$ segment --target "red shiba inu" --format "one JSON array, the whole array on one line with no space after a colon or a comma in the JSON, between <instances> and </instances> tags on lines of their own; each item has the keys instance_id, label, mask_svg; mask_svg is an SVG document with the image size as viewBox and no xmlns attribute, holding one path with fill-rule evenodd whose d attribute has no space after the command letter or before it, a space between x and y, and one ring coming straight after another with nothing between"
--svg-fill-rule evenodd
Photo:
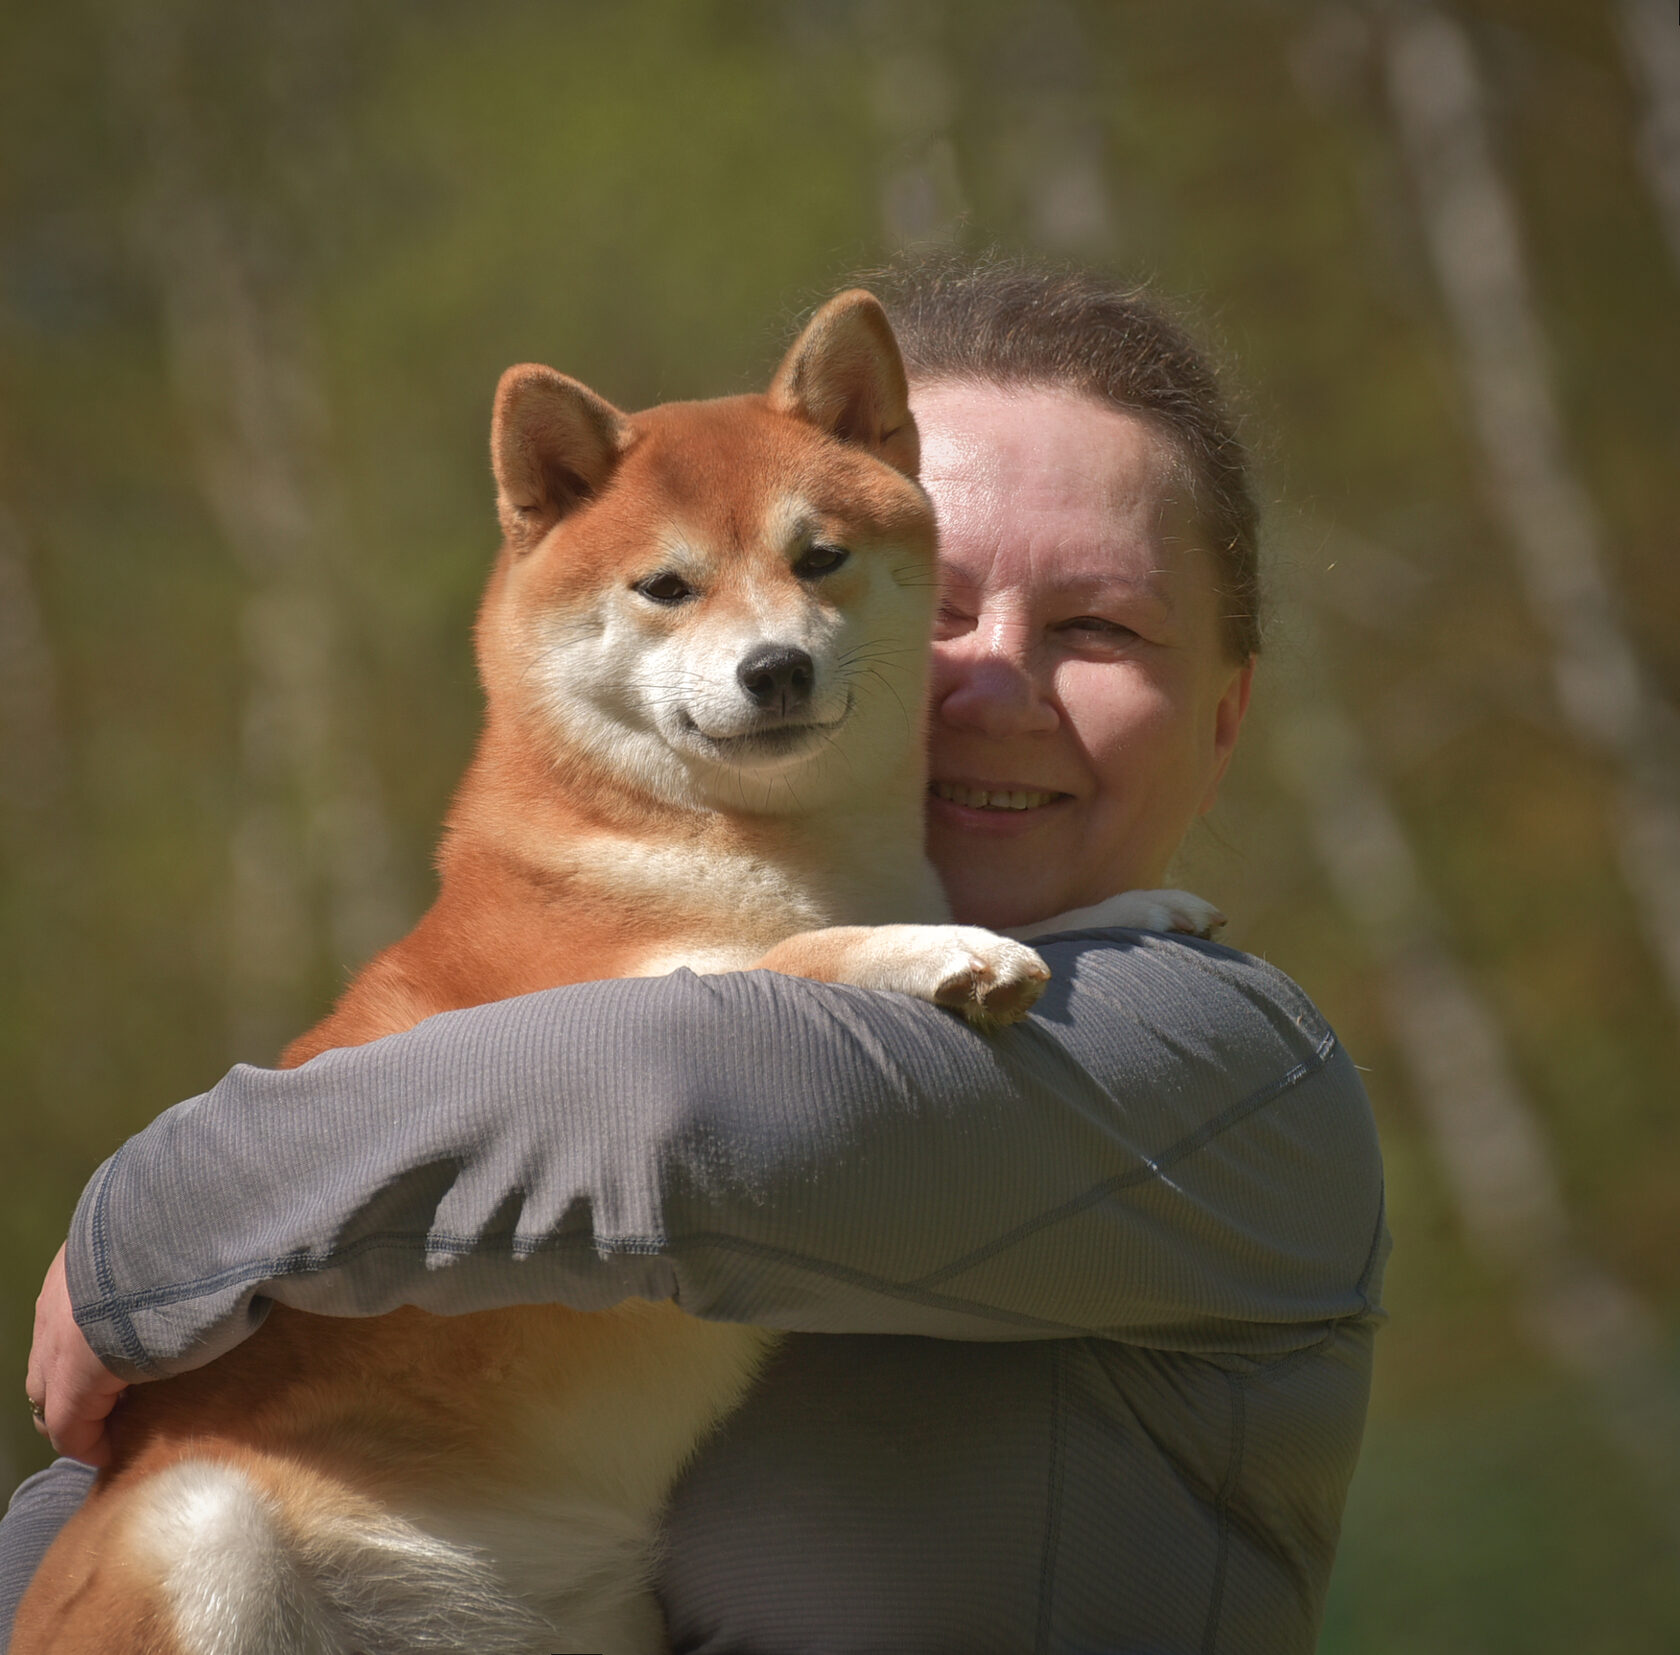
<instances>
[{"instance_id":1,"label":"red shiba inu","mask_svg":"<svg viewBox=\"0 0 1680 1655\"><path fill-rule=\"evenodd\" d=\"M477 623L486 725L446 826L438 899L413 932L366 967L328 1018L287 1051L288 1063L402 1030L435 1013L586 979L753 966L917 995L1001 1024L1025 1013L1048 974L1027 946L953 924L922 851L924 663L936 582L935 536L899 354L882 309L866 292L849 292L822 308L790 350L765 394L622 413L576 382L542 366L509 369L496 398L491 444L504 542ZM647 1580L648 1547L671 1483L697 1443L742 1397L775 1336L639 1301L599 1314L546 1305L440 1319L412 1310L359 1321L276 1310L257 1334L210 1368L135 1389L112 1425L114 1460L49 1554L17 1618L14 1655L299 1655L303 1652L641 1655L664 1648L663 1624Z\"/></svg>"}]
</instances>

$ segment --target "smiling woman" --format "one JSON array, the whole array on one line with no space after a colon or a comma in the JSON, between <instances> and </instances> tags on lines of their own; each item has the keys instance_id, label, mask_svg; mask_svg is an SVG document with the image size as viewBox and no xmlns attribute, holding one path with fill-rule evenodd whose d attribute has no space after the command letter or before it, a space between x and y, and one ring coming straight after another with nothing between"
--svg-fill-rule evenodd
<instances>
[{"instance_id":1,"label":"smiling woman","mask_svg":"<svg viewBox=\"0 0 1680 1655\"><path fill-rule=\"evenodd\" d=\"M931 687L929 847L957 912L975 923L1009 926L1094 903L1116 892L1158 886L1191 819L1212 806L1247 705L1253 664L1229 649L1214 574L1171 440L1150 421L1068 391L937 382L915 389L913 404L924 438L924 480L940 519L943 581Z\"/></svg>"},{"instance_id":2,"label":"smiling woman","mask_svg":"<svg viewBox=\"0 0 1680 1655\"><path fill-rule=\"evenodd\" d=\"M931 681L928 845L958 915L977 923L1016 926L1127 890L1157 886L1192 820L1211 807L1245 714L1259 641L1257 524L1241 445L1214 378L1195 346L1142 295L1089 274L937 256L879 276L906 362L923 449L922 475L940 522L942 590Z\"/></svg>"},{"instance_id":3,"label":"smiling woman","mask_svg":"<svg viewBox=\"0 0 1680 1655\"><path fill-rule=\"evenodd\" d=\"M634 1298L674 1303L691 1317L788 1331L748 1398L692 1459L666 1510L658 1589L672 1648L758 1655L793 1649L998 1652L1137 1649L1303 1655L1313 1647L1366 1403L1386 1241L1376 1137L1353 1063L1302 993L1261 960L1076 909L1159 877L1179 838L1213 798L1241 726L1257 646L1254 521L1237 444L1202 360L1135 295L1082 275L946 262L909 268L884 284L907 357L928 493L942 522L942 595L929 698L928 847L958 920L1030 928L1054 978L1022 1024L988 1035L909 997L753 970L584 984L454 1013L285 1074L245 1069L158 1121L101 1169L45 1288L29 1383L61 1448L102 1459L106 1416L123 1384L186 1372L241 1346L276 1304L347 1318L407 1305L444 1315L537 1301L593 1311ZM13 1506L0 1568L23 1578L86 1480L64 1462ZM704 584L641 543L637 572L678 582L635 596L650 626ZM738 684L792 716L800 663L785 652ZM864 860L903 868L875 810ZM517 1505L495 1513L511 1536L531 1526ZM891 431L913 473L914 428ZM913 838L921 771L903 794Z\"/></svg>"}]
</instances>

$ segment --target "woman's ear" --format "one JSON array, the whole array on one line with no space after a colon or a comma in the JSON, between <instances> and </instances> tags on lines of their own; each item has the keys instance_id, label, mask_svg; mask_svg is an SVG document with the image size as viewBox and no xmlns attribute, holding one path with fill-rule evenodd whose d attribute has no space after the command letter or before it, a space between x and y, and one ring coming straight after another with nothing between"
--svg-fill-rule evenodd
<instances>
[{"instance_id":1,"label":"woman's ear","mask_svg":"<svg viewBox=\"0 0 1680 1655\"><path fill-rule=\"evenodd\" d=\"M498 492L498 514L508 545L520 553L532 549L555 523L605 487L630 441L629 421L618 410L577 381L541 365L525 364L509 368L498 383L492 422L491 455Z\"/></svg>"},{"instance_id":2,"label":"woman's ear","mask_svg":"<svg viewBox=\"0 0 1680 1655\"><path fill-rule=\"evenodd\" d=\"M767 398L772 410L802 419L842 441L866 448L907 476L915 478L919 465L919 438L909 407L907 382L897 342L880 302L861 288L839 294L816 313L789 350L771 382Z\"/></svg>"},{"instance_id":3,"label":"woman's ear","mask_svg":"<svg viewBox=\"0 0 1680 1655\"><path fill-rule=\"evenodd\" d=\"M1219 786L1231 758L1249 705L1255 661L1251 655L1240 667L1234 669L1230 680L1215 707L1212 737L1214 769L1199 807L1198 814L1204 814L1212 809L1216 801Z\"/></svg>"}]
</instances>

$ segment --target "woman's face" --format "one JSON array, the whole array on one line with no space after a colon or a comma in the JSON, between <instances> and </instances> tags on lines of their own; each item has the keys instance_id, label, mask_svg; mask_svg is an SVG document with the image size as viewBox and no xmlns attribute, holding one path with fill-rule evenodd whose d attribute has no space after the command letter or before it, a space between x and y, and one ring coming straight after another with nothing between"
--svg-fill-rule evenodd
<instances>
[{"instance_id":1,"label":"woman's face","mask_svg":"<svg viewBox=\"0 0 1680 1655\"><path fill-rule=\"evenodd\" d=\"M1197 542L1194 518L1168 442L1150 424L1076 393L936 383L914 389L911 402L922 436L922 480L938 511L943 579L931 675L929 849L959 920L996 926L1022 925L1130 889L1161 886L1168 861L1195 817L1212 806L1247 704L1251 667L1233 663L1224 646L1212 558Z\"/></svg>"}]
</instances>

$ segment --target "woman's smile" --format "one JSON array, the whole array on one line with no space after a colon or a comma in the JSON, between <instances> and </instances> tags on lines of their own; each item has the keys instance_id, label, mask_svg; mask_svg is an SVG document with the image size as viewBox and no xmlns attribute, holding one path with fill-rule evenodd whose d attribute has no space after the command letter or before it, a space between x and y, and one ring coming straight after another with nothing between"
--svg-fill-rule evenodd
<instances>
[{"instance_id":1,"label":"woman's smile","mask_svg":"<svg viewBox=\"0 0 1680 1655\"><path fill-rule=\"evenodd\" d=\"M1057 791L1046 791L1023 783L977 783L934 779L930 784L930 791L934 799L972 810L1019 812L1038 811L1070 795Z\"/></svg>"},{"instance_id":2,"label":"woman's smile","mask_svg":"<svg viewBox=\"0 0 1680 1655\"><path fill-rule=\"evenodd\" d=\"M940 832L1012 840L1030 836L1052 825L1074 802L1070 794L1019 784L981 783L935 780L929 783L927 811L930 836Z\"/></svg>"}]
</instances>

